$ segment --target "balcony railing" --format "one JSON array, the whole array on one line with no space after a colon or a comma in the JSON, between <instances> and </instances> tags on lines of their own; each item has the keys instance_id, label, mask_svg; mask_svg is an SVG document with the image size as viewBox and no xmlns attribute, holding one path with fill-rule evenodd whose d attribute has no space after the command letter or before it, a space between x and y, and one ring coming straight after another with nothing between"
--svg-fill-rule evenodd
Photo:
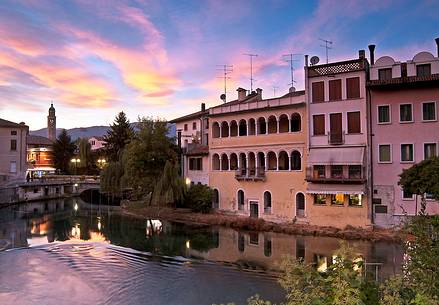
<instances>
[{"instance_id":1,"label":"balcony railing","mask_svg":"<svg viewBox=\"0 0 439 305\"><path fill-rule=\"evenodd\" d=\"M349 171L349 166L344 166L348 168L346 170L344 168L342 173L338 173L333 175L330 173L326 174L320 173L311 166L306 168L306 179L308 182L319 183L351 183L349 184L363 183L366 181L365 168L362 166L360 171Z\"/></svg>"},{"instance_id":2,"label":"balcony railing","mask_svg":"<svg viewBox=\"0 0 439 305\"><path fill-rule=\"evenodd\" d=\"M235 172L235 178L238 180L242 180L261 181L265 181L266 176L265 175L265 168L263 167L258 167L254 168L238 168Z\"/></svg>"},{"instance_id":3,"label":"balcony railing","mask_svg":"<svg viewBox=\"0 0 439 305\"><path fill-rule=\"evenodd\" d=\"M341 145L345 143L345 132L333 132L329 131L328 134L328 143L332 145Z\"/></svg>"}]
</instances>

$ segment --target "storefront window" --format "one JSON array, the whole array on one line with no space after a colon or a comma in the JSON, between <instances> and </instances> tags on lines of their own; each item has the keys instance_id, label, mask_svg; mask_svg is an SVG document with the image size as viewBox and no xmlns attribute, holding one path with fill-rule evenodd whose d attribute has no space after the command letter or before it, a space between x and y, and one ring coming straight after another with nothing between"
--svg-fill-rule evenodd
<instances>
[{"instance_id":1,"label":"storefront window","mask_svg":"<svg viewBox=\"0 0 439 305\"><path fill-rule=\"evenodd\" d=\"M358 194L353 194L349 195L349 205L352 206L361 206L362 204L362 196Z\"/></svg>"},{"instance_id":2,"label":"storefront window","mask_svg":"<svg viewBox=\"0 0 439 305\"><path fill-rule=\"evenodd\" d=\"M344 203L344 196L346 195L342 194L332 194L331 197L331 204L334 205L343 205Z\"/></svg>"}]
</instances>

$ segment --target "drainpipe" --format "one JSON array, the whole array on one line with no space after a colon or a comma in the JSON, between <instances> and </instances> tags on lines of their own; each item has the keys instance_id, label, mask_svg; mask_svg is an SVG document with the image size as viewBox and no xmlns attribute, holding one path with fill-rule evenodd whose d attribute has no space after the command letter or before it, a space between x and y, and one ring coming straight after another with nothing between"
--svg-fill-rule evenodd
<instances>
[{"instance_id":1,"label":"drainpipe","mask_svg":"<svg viewBox=\"0 0 439 305\"><path fill-rule=\"evenodd\" d=\"M435 39L435 40L437 47L437 55L439 58L439 37Z\"/></svg>"}]
</instances>

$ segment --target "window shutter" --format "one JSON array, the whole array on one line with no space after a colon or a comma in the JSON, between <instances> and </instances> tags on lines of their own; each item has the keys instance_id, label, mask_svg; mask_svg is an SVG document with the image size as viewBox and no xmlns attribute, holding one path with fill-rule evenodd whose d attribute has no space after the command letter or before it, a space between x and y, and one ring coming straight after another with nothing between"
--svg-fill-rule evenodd
<instances>
[{"instance_id":1,"label":"window shutter","mask_svg":"<svg viewBox=\"0 0 439 305\"><path fill-rule=\"evenodd\" d=\"M324 135L325 133L325 116L323 115L314 115L313 118L313 134L316 135Z\"/></svg>"},{"instance_id":2,"label":"window shutter","mask_svg":"<svg viewBox=\"0 0 439 305\"><path fill-rule=\"evenodd\" d=\"M320 82L318 82L312 83L312 99L313 103L322 102L324 102L324 82L322 81Z\"/></svg>"},{"instance_id":3,"label":"window shutter","mask_svg":"<svg viewBox=\"0 0 439 305\"><path fill-rule=\"evenodd\" d=\"M347 98L360 98L360 79L359 77L356 77L352 78L348 78L346 79L347 91Z\"/></svg>"},{"instance_id":4,"label":"window shutter","mask_svg":"<svg viewBox=\"0 0 439 305\"><path fill-rule=\"evenodd\" d=\"M341 79L336 79L338 80L333 80L329 81L329 100L332 101L336 100L340 100L342 99L341 88Z\"/></svg>"},{"instance_id":5,"label":"window shutter","mask_svg":"<svg viewBox=\"0 0 439 305\"><path fill-rule=\"evenodd\" d=\"M347 114L348 118L348 133L359 133L361 132L360 119L360 112L351 112Z\"/></svg>"}]
</instances>

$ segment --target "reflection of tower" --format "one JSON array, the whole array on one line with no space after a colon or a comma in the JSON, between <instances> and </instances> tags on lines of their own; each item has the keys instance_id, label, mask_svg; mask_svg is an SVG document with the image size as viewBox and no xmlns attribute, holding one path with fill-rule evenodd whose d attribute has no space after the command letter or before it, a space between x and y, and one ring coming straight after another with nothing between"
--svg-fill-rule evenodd
<instances>
[{"instance_id":1,"label":"reflection of tower","mask_svg":"<svg viewBox=\"0 0 439 305\"><path fill-rule=\"evenodd\" d=\"M48 133L48 138L53 141L57 140L56 139L56 123L55 108L53 107L53 103L52 103L50 108L49 109L48 121L47 125Z\"/></svg>"}]
</instances>

